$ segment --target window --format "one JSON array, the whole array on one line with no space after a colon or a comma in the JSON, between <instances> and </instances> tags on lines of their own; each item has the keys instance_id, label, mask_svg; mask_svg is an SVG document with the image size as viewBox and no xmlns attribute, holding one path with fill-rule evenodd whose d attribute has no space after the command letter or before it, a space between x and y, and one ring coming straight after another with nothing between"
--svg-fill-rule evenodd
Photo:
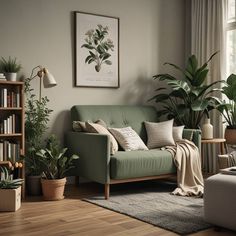
<instances>
[{"instance_id":1,"label":"window","mask_svg":"<svg viewBox=\"0 0 236 236\"><path fill-rule=\"evenodd\" d=\"M228 3L227 12L227 26L226 45L226 68L227 76L231 74L232 73L236 74L236 0L228 0L227 5Z\"/></svg>"}]
</instances>

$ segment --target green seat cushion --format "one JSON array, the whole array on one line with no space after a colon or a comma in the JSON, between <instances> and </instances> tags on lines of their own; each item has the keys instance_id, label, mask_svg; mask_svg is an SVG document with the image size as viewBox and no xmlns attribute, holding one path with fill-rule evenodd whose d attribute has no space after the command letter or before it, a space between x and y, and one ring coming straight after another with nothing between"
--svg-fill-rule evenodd
<instances>
[{"instance_id":1,"label":"green seat cushion","mask_svg":"<svg viewBox=\"0 0 236 236\"><path fill-rule=\"evenodd\" d=\"M111 156L110 165L110 175L111 179L122 179L142 177L152 176L164 174L169 174L176 173L176 168L173 159L171 155L168 151L157 149L154 149L146 151L118 151L115 155Z\"/></svg>"}]
</instances>

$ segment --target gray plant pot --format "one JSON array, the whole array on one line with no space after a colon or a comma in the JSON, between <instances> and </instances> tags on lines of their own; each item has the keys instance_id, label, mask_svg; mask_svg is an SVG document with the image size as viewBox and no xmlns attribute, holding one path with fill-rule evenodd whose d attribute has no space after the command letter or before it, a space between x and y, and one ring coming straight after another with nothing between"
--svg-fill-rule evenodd
<instances>
[{"instance_id":1,"label":"gray plant pot","mask_svg":"<svg viewBox=\"0 0 236 236\"><path fill-rule=\"evenodd\" d=\"M26 181L27 190L27 194L31 196L38 196L42 195L41 178L41 176L27 176Z\"/></svg>"},{"instance_id":2,"label":"gray plant pot","mask_svg":"<svg viewBox=\"0 0 236 236\"><path fill-rule=\"evenodd\" d=\"M8 81L17 81L17 73L5 73L6 79Z\"/></svg>"}]
</instances>

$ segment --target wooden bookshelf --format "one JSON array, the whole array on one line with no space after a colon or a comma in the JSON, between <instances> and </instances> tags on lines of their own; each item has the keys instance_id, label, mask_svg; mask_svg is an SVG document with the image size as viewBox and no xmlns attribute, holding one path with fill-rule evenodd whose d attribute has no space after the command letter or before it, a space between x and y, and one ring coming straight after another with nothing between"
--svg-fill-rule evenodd
<instances>
[{"instance_id":1,"label":"wooden bookshelf","mask_svg":"<svg viewBox=\"0 0 236 236\"><path fill-rule=\"evenodd\" d=\"M24 82L15 81L17 82L0 80L0 165L4 165L10 168L13 166L18 178L25 179L25 166L23 161L18 157L25 154L25 123L24 94ZM25 196L25 181L22 187L22 198L26 197ZM23 165L21 169L16 166L16 162L21 162ZM16 147L16 149L12 150Z\"/></svg>"}]
</instances>

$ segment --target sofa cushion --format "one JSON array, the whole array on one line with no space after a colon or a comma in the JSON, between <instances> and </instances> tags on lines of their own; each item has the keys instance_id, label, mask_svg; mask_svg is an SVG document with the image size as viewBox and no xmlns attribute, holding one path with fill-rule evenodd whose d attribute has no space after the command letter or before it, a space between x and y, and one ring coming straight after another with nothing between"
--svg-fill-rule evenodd
<instances>
[{"instance_id":1,"label":"sofa cushion","mask_svg":"<svg viewBox=\"0 0 236 236\"><path fill-rule=\"evenodd\" d=\"M102 119L106 123L108 127L115 128L120 128L129 126L133 128L146 144L147 138L146 131L144 125L144 121L157 122L157 113L155 108L151 106L133 105L76 105L71 108L71 117L72 121L76 120L85 121L89 120L93 123L99 119Z\"/></svg>"},{"instance_id":2,"label":"sofa cushion","mask_svg":"<svg viewBox=\"0 0 236 236\"><path fill-rule=\"evenodd\" d=\"M183 139L183 135L184 125L182 126L177 126L173 127L173 138L175 142L178 141L182 140Z\"/></svg>"},{"instance_id":3,"label":"sofa cushion","mask_svg":"<svg viewBox=\"0 0 236 236\"><path fill-rule=\"evenodd\" d=\"M150 149L155 148L159 148L161 147L175 145L175 142L173 138L173 120L174 119L166 121L157 123L151 122L145 122L145 125L147 133L148 138L147 143L147 147Z\"/></svg>"},{"instance_id":4,"label":"sofa cushion","mask_svg":"<svg viewBox=\"0 0 236 236\"><path fill-rule=\"evenodd\" d=\"M166 174L176 173L176 168L172 157L170 152L163 150L157 149L153 149L148 151L133 151L129 152L121 151L116 152L115 155L111 156L110 163L110 175L111 179L123 179L141 177L153 176L157 175Z\"/></svg>"},{"instance_id":5,"label":"sofa cushion","mask_svg":"<svg viewBox=\"0 0 236 236\"><path fill-rule=\"evenodd\" d=\"M110 142L110 151L112 155L116 152L118 151L118 144L114 137L113 136L106 128L101 125L93 123L85 122L86 128L87 131L93 133L105 134L109 136Z\"/></svg>"},{"instance_id":6,"label":"sofa cushion","mask_svg":"<svg viewBox=\"0 0 236 236\"><path fill-rule=\"evenodd\" d=\"M130 127L127 127L123 128L110 128L108 129L112 134L118 142L122 148L126 151L139 150L148 150L148 149L136 132Z\"/></svg>"}]
</instances>

